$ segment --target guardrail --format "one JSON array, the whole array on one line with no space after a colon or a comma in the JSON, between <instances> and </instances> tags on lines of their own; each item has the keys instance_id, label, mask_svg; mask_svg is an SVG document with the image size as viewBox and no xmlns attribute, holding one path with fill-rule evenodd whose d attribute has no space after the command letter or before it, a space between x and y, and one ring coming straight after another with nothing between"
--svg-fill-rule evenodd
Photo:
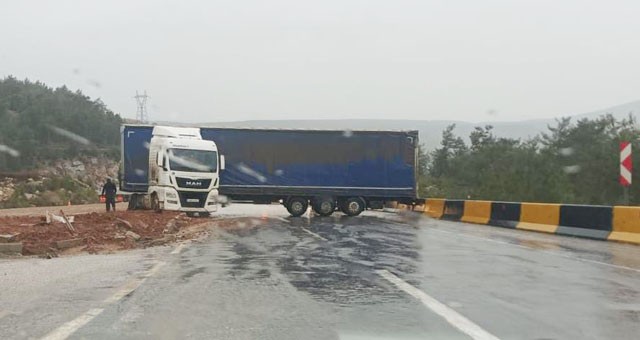
<instances>
[{"instance_id":1,"label":"guardrail","mask_svg":"<svg viewBox=\"0 0 640 340\"><path fill-rule=\"evenodd\" d=\"M437 199L427 199L424 206L417 206L413 209L434 218L533 231L603 240L608 240L640 244L640 207L616 206L605 206L514 202L463 200Z\"/></svg>"}]
</instances>

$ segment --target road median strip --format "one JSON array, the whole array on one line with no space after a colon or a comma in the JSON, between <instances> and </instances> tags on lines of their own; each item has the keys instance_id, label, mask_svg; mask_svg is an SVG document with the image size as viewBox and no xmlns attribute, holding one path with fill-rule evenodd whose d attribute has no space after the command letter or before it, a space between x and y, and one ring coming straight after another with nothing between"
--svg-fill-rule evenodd
<instances>
[{"instance_id":1,"label":"road median strip","mask_svg":"<svg viewBox=\"0 0 640 340\"><path fill-rule=\"evenodd\" d=\"M427 199L422 213L433 218L509 228L601 240L606 240L640 244L640 207L584 205L488 201L437 199Z\"/></svg>"}]
</instances>

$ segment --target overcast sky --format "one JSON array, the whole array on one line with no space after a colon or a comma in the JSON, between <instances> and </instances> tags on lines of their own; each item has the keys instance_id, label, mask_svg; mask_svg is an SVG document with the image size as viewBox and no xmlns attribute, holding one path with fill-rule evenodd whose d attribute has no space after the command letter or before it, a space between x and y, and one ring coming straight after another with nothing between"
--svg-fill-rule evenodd
<instances>
[{"instance_id":1,"label":"overcast sky","mask_svg":"<svg viewBox=\"0 0 640 340\"><path fill-rule=\"evenodd\" d=\"M0 0L0 75L43 81L53 87L64 85L102 99L110 108L126 117L135 117L135 90L146 90L151 97L149 109L153 120L180 120L204 122L258 119L385 118L402 119L515 120L582 113L640 99L640 1L540 0L352 1L345 0L195 1L114 1L62 1Z\"/></svg>"}]
</instances>

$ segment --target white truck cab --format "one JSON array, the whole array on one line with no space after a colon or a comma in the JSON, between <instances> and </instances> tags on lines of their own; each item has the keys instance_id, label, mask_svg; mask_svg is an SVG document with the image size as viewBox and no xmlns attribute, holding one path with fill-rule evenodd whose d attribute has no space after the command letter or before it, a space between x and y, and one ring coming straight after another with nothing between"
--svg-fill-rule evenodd
<instances>
[{"instance_id":1,"label":"white truck cab","mask_svg":"<svg viewBox=\"0 0 640 340\"><path fill-rule=\"evenodd\" d=\"M151 208L158 211L163 210L172 210L183 211L189 214L207 215L216 211L219 200L218 192L220 171L224 169L224 156L219 155L216 144L212 141L202 139L199 128L194 128L154 126L149 148L149 182L148 192Z\"/></svg>"}]
</instances>

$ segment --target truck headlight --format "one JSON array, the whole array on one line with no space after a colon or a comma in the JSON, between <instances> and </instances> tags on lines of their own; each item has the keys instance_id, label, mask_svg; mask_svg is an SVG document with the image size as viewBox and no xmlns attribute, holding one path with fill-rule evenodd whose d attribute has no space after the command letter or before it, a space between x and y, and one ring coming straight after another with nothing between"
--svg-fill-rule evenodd
<instances>
[{"instance_id":1,"label":"truck headlight","mask_svg":"<svg viewBox=\"0 0 640 340\"><path fill-rule=\"evenodd\" d=\"M175 198L173 199L177 198L177 194L174 192L173 192L170 191L165 193L166 198Z\"/></svg>"}]
</instances>

